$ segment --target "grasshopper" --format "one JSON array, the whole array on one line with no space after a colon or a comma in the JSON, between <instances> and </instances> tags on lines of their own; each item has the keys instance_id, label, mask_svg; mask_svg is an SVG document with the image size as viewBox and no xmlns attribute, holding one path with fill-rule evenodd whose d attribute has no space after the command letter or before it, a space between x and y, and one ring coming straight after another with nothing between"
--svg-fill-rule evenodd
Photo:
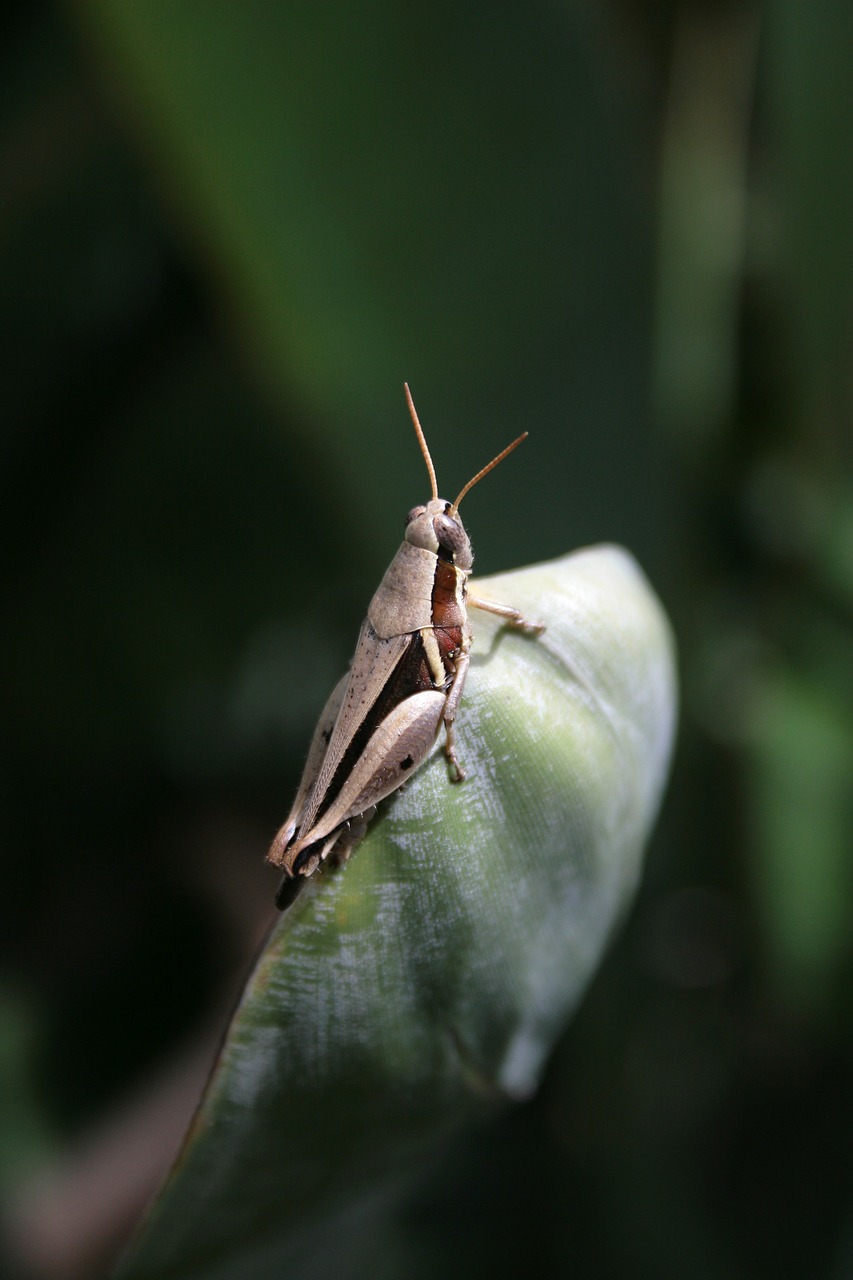
<instances>
[{"instance_id":1,"label":"grasshopper","mask_svg":"<svg viewBox=\"0 0 853 1280\"><path fill-rule=\"evenodd\" d=\"M472 487L526 439L526 431L469 480L452 504L439 498L435 470L407 383L405 396L431 484L432 499L407 513L404 539L370 603L349 669L333 690L320 717L290 815L273 840L266 860L286 873L275 902L281 910L290 905L304 882L331 855L335 862L344 862L365 832L379 802L400 787L428 757L443 724L451 781L459 782L466 776L455 751L453 728L467 676L472 637L467 608L477 608L498 615L509 626L532 635L542 634L544 624L526 619L518 609L474 596L467 589L473 561L472 546L458 514L460 503Z\"/></svg>"}]
</instances>

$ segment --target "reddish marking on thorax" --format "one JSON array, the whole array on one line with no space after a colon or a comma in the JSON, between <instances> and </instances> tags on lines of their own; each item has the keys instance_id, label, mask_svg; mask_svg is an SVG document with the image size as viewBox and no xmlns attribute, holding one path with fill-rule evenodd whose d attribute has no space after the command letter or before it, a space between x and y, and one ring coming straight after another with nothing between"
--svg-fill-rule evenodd
<instances>
[{"instance_id":1,"label":"reddish marking on thorax","mask_svg":"<svg viewBox=\"0 0 853 1280\"><path fill-rule=\"evenodd\" d=\"M432 617L437 641L443 658L461 647L462 641L462 630L465 619L465 613L457 597L458 570L445 560L437 559L435 572L432 599Z\"/></svg>"},{"instance_id":2,"label":"reddish marking on thorax","mask_svg":"<svg viewBox=\"0 0 853 1280\"><path fill-rule=\"evenodd\" d=\"M465 615L457 597L457 569L450 563L437 558L434 579L432 598L432 616L433 624L436 628L461 627L465 620Z\"/></svg>"}]
</instances>

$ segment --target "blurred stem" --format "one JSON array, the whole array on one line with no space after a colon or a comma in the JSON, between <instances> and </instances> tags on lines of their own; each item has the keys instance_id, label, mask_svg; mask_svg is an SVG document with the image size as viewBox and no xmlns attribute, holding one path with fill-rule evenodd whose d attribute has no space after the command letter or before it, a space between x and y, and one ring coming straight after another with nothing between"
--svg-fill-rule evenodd
<instances>
[{"instance_id":1,"label":"blurred stem","mask_svg":"<svg viewBox=\"0 0 853 1280\"><path fill-rule=\"evenodd\" d=\"M654 385L656 415L671 438L702 454L704 443L730 421L736 388L737 314L744 253L748 143L756 54L757 21L752 11L685 6L680 9L674 41L672 71L663 128Z\"/></svg>"},{"instance_id":2,"label":"blurred stem","mask_svg":"<svg viewBox=\"0 0 853 1280\"><path fill-rule=\"evenodd\" d=\"M823 0L804 5L792 0L771 0L767 7L767 94L779 145L779 203L782 208L791 319L800 429L807 452L814 457L815 444L832 475L839 464L851 464L850 416L853 387L850 375L850 350L853 322L850 213L853 190L850 145L853 128L850 88L850 69L853 50L853 15L850 6Z\"/></svg>"}]
</instances>

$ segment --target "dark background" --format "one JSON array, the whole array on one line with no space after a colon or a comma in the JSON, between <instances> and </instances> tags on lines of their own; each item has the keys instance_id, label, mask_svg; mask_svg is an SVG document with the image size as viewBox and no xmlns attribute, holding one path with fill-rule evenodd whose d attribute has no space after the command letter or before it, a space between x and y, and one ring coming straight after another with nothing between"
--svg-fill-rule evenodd
<instances>
[{"instance_id":1,"label":"dark background","mask_svg":"<svg viewBox=\"0 0 853 1280\"><path fill-rule=\"evenodd\" d=\"M262 854L288 807L317 709L347 659L366 601L398 543L406 511L428 491L401 394L409 379L446 497L522 428L531 440L465 503L480 572L502 570L606 539L636 553L669 610L679 642L684 706L676 767L637 906L554 1060L538 1099L466 1141L451 1184L424 1194L408 1222L435 1274L785 1278L853 1275L851 892L853 888L853 507L850 422L853 255L853 8L826 0L738 3L328 4L79 1L9 5L0 21L0 314L2 330L4 892L0 901L0 1173L12 1207L7 1274L83 1277L138 1211L146 1181L112 1197L128 1170L127 1122L162 1135L145 1167L155 1179L198 1085L196 1068L175 1118L166 1105L187 1062L201 1062L269 913L274 886Z\"/></svg>"}]
</instances>

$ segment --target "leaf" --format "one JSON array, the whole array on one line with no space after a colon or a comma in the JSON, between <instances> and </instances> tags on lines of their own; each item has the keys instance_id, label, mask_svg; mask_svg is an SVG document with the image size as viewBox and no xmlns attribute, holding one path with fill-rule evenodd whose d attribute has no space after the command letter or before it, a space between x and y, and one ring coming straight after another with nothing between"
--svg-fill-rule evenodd
<instances>
[{"instance_id":1,"label":"leaf","mask_svg":"<svg viewBox=\"0 0 853 1280\"><path fill-rule=\"evenodd\" d=\"M639 94L627 115L601 90L621 53L581 6L508 5L484 23L481 13L449 2L428 6L342 2L320 6L261 0L216 5L199 0L76 0L66 5L93 67L143 161L153 196L197 269L254 375L300 433L293 445L319 458L321 479L358 493L364 511L384 510L388 494L402 491L411 472L386 444L400 428L402 380L410 381L440 472L458 486L526 424L551 454L544 480L517 468L515 485L542 500L536 547L562 548L559 492L569 423L595 419L597 430L572 434L573 470L594 480L573 494L574 530L600 529L599 483L607 475L607 498L620 536L647 536L653 471L648 433L636 430L647 400L651 187L636 182ZM527 534L504 528L486 512L477 537L503 564ZM614 439L624 466L610 467Z\"/></svg>"},{"instance_id":2,"label":"leaf","mask_svg":"<svg viewBox=\"0 0 853 1280\"><path fill-rule=\"evenodd\" d=\"M123 1280L162 1277L257 1279L288 1274L343 1217L405 1185L440 1138L502 1098L522 1098L534 1091L551 1049L588 982L638 879L643 848L665 781L673 736L675 688L672 646L666 618L633 560L620 549L603 547L476 583L479 594L512 603L548 625L540 640L509 632L489 615L475 613L475 648L456 738L469 778L452 787L440 746L407 787L391 799L346 868L315 876L275 928L252 975L178 1163L122 1271Z\"/></svg>"}]
</instances>

